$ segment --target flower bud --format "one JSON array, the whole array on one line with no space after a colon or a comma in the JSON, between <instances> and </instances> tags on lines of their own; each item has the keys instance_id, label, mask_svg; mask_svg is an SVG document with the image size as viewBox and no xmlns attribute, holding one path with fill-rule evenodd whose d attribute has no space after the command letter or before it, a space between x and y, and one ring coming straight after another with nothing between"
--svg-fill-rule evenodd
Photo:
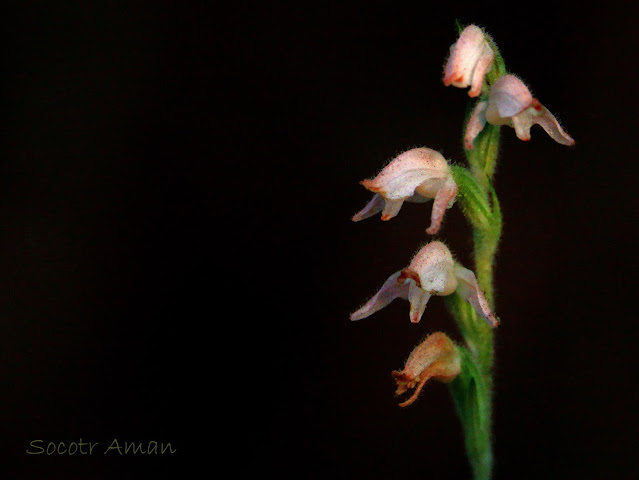
<instances>
[{"instance_id":1,"label":"flower bud","mask_svg":"<svg viewBox=\"0 0 639 480\"><path fill-rule=\"evenodd\" d=\"M477 97L481 92L485 74L490 70L494 59L494 54L483 31L475 25L469 25L462 32L456 43L451 46L451 52L445 67L443 82L446 86L452 85L461 88L472 87L467 94L471 97Z\"/></svg>"},{"instance_id":2,"label":"flower bud","mask_svg":"<svg viewBox=\"0 0 639 480\"><path fill-rule=\"evenodd\" d=\"M429 379L433 378L441 382L448 383L461 373L461 359L457 348L450 338L443 333L437 332L430 335L411 352L403 370L391 372L397 385L396 395L400 395L411 389L415 389L410 398L398 405L402 407L412 404L417 398L423 387Z\"/></svg>"}]
</instances>

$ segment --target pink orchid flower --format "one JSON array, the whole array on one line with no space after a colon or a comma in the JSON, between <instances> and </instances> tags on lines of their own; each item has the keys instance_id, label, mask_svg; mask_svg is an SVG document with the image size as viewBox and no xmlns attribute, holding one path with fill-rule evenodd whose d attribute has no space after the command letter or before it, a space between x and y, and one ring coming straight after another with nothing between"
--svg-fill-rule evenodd
<instances>
[{"instance_id":1,"label":"pink orchid flower","mask_svg":"<svg viewBox=\"0 0 639 480\"><path fill-rule=\"evenodd\" d=\"M354 321L367 317L387 306L396 298L406 299L411 303L410 316L411 322L416 323L420 321L431 295L445 296L456 292L463 298L470 303L477 313L490 325L494 327L498 326L498 320L492 311L482 291L480 290L474 273L455 262L449 249L442 242L434 241L424 246L413 258L409 266L395 273L389 277L378 292L362 307L349 317Z\"/></svg>"},{"instance_id":2,"label":"pink orchid flower","mask_svg":"<svg viewBox=\"0 0 639 480\"><path fill-rule=\"evenodd\" d=\"M525 141L530 141L530 129L535 124L540 125L552 139L561 144L571 146L576 142L564 131L553 114L544 107L538 100L534 98L526 85L516 76L508 74L498 79L492 86L488 96L488 100L479 102L474 109L470 117L466 128L465 143L467 149L472 149L474 140L487 122L494 125L507 125L513 127L518 138Z\"/></svg>"},{"instance_id":3,"label":"pink orchid flower","mask_svg":"<svg viewBox=\"0 0 639 480\"><path fill-rule=\"evenodd\" d=\"M445 67L443 82L446 86L452 85L461 88L472 87L467 94L471 97L477 97L481 92L485 74L491 69L494 58L494 54L482 29L474 25L469 25L462 32L456 43L451 46L451 51Z\"/></svg>"},{"instance_id":4,"label":"pink orchid flower","mask_svg":"<svg viewBox=\"0 0 639 480\"><path fill-rule=\"evenodd\" d=\"M431 215L431 223L426 232L433 235L438 232L446 210L453 206L457 193L457 185L453 179L450 167L443 156L439 152L426 148L416 148L403 153L394 159L373 179L368 179L361 182L364 187L375 193L371 201L359 212L351 218L356 222L382 212L381 219L385 221L389 220L397 215L405 201L418 203L422 203L434 199Z\"/></svg>"}]
</instances>

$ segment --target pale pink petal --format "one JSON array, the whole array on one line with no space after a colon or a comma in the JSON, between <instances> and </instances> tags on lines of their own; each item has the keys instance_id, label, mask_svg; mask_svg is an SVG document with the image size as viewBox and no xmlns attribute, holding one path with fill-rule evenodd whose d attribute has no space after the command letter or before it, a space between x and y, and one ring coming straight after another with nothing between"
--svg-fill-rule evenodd
<instances>
[{"instance_id":1,"label":"pale pink petal","mask_svg":"<svg viewBox=\"0 0 639 480\"><path fill-rule=\"evenodd\" d=\"M421 319L426 307L427 303L431 296L430 294L419 287L412 281L409 281L409 288L408 299L411 305L410 312L410 319L412 323L418 323Z\"/></svg>"},{"instance_id":2,"label":"pale pink petal","mask_svg":"<svg viewBox=\"0 0 639 480\"><path fill-rule=\"evenodd\" d=\"M418 285L424 290L433 294L440 295L447 295L453 292L457 286L457 282L453 271L454 263L451 252L445 244L439 241L432 241L420 249L420 250L413 258L409 266L405 271L413 272L419 281Z\"/></svg>"},{"instance_id":3,"label":"pale pink petal","mask_svg":"<svg viewBox=\"0 0 639 480\"><path fill-rule=\"evenodd\" d=\"M391 219L395 217L399 212L403 204L403 200L395 200L385 199L385 205L382 211L381 220L386 221Z\"/></svg>"},{"instance_id":4,"label":"pale pink petal","mask_svg":"<svg viewBox=\"0 0 639 480\"><path fill-rule=\"evenodd\" d=\"M421 288L432 294L444 296L454 292L457 287L457 280L453 272L453 262L444 261L430 266L428 268L422 270L419 275Z\"/></svg>"},{"instance_id":5,"label":"pale pink petal","mask_svg":"<svg viewBox=\"0 0 639 480\"><path fill-rule=\"evenodd\" d=\"M489 94L488 107L486 111L486 118L489 123L496 125L500 125L509 124L509 118L514 116L526 109L530 106L533 100L532 95L526 86L520 79L513 75L505 75L497 80L493 85Z\"/></svg>"},{"instance_id":6,"label":"pale pink petal","mask_svg":"<svg viewBox=\"0 0 639 480\"><path fill-rule=\"evenodd\" d=\"M532 119L533 123L540 125L548 134L552 139L561 144L571 146L575 144L575 142L562 128L557 120L552 113L542 106L542 111L540 115L534 115Z\"/></svg>"},{"instance_id":7,"label":"pale pink petal","mask_svg":"<svg viewBox=\"0 0 639 480\"><path fill-rule=\"evenodd\" d=\"M453 265L453 259L452 254L446 245L440 241L432 241L425 245L414 255L408 268L409 269L419 274L423 271L441 262L446 262Z\"/></svg>"},{"instance_id":8,"label":"pale pink petal","mask_svg":"<svg viewBox=\"0 0 639 480\"><path fill-rule=\"evenodd\" d=\"M455 275L458 281L457 291L460 296L470 303L478 314L485 319L487 323L493 327L498 325L498 320L492 311L483 293L479 288L476 277L473 272L459 265L455 265Z\"/></svg>"},{"instance_id":9,"label":"pale pink petal","mask_svg":"<svg viewBox=\"0 0 639 480\"><path fill-rule=\"evenodd\" d=\"M524 111L519 114L512 117L512 125L515 130L517 136L520 140L527 141L531 140L530 131L533 124L533 115L528 111Z\"/></svg>"},{"instance_id":10,"label":"pale pink petal","mask_svg":"<svg viewBox=\"0 0 639 480\"><path fill-rule=\"evenodd\" d=\"M381 194L387 199L396 200L404 199L413 196L417 187L428 180L437 179L446 179L450 174L450 168L444 157L437 151L427 148L417 148L404 152L395 158L373 179L368 179L361 182L364 187L373 192Z\"/></svg>"},{"instance_id":11,"label":"pale pink petal","mask_svg":"<svg viewBox=\"0 0 639 480\"><path fill-rule=\"evenodd\" d=\"M388 199L402 199L413 195L416 187L428 178L434 174L431 170L423 168L399 171L395 176L381 179L375 179L372 181L366 181L360 182L369 190L378 192Z\"/></svg>"},{"instance_id":12,"label":"pale pink petal","mask_svg":"<svg viewBox=\"0 0 639 480\"><path fill-rule=\"evenodd\" d=\"M471 84L473 72L482 53L485 40L483 31L478 27L474 25L469 25L464 29L456 43L451 47L451 51L445 67L443 82L446 86L452 85L456 87L465 88Z\"/></svg>"},{"instance_id":13,"label":"pale pink petal","mask_svg":"<svg viewBox=\"0 0 639 480\"><path fill-rule=\"evenodd\" d=\"M469 118L466 128L464 140L466 149L471 150L473 149L474 140L483 129L486 122L485 111L488 105L486 101L478 102Z\"/></svg>"},{"instance_id":14,"label":"pale pink petal","mask_svg":"<svg viewBox=\"0 0 639 480\"><path fill-rule=\"evenodd\" d=\"M477 97L481 92L485 75L491 68L494 57L494 53L488 44L484 42L482 53L477 63L474 71L472 75L472 79L471 88L467 94L471 97Z\"/></svg>"},{"instance_id":15,"label":"pale pink petal","mask_svg":"<svg viewBox=\"0 0 639 480\"><path fill-rule=\"evenodd\" d=\"M355 312L351 314L350 319L353 321L359 320L367 317L380 310L390 304L394 299L399 298L408 299L409 285L399 283L398 280L402 272L403 271L398 271L389 277L380 289L365 305Z\"/></svg>"},{"instance_id":16,"label":"pale pink petal","mask_svg":"<svg viewBox=\"0 0 639 480\"><path fill-rule=\"evenodd\" d=\"M385 203L385 199L379 194L375 194L366 206L352 217L352 221L357 222L370 217L382 211L384 207Z\"/></svg>"},{"instance_id":17,"label":"pale pink petal","mask_svg":"<svg viewBox=\"0 0 639 480\"><path fill-rule=\"evenodd\" d=\"M432 200L432 198L429 198L425 196L420 195L419 193L415 193L414 195L404 200L406 202L422 204L422 203L426 203Z\"/></svg>"},{"instance_id":18,"label":"pale pink petal","mask_svg":"<svg viewBox=\"0 0 639 480\"><path fill-rule=\"evenodd\" d=\"M455 201L458 189L457 185L451 176L445 183L444 186L439 189L434 200L431 215L431 226L425 231L429 234L434 234L438 232L445 213L448 208L451 208Z\"/></svg>"}]
</instances>

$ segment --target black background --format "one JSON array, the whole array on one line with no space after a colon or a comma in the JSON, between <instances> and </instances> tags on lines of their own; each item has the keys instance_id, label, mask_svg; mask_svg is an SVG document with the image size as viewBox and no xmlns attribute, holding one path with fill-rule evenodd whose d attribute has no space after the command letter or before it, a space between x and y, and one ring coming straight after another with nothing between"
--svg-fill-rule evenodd
<instances>
[{"instance_id":1,"label":"black background","mask_svg":"<svg viewBox=\"0 0 639 480\"><path fill-rule=\"evenodd\" d=\"M462 124L468 99L466 91L441 85L442 66L456 35L455 20L484 26L499 45L509 71L520 75L578 143L572 149L556 144L537 126L526 144L505 127L496 182L505 221L496 277L498 315L495 414L495 478L635 478L636 398L636 192L636 37L630 13L610 3L598 10L558 4L517 6L441 5L239 3L224 7L211 3L65 2L61 5L27 2L5 7L4 153L0 165L0 261L2 463L10 478L179 478L231 468L231 479L247 473L300 478L470 478L459 427L446 387L433 383L409 409L397 408L390 371L401 367L411 348L436 329L459 338L441 299L433 298L420 324L409 324L405 302L396 302L371 318L352 324L347 317L425 242L429 207L408 204L392 222L349 220L370 198L358 182L373 175L393 156L415 146L434 147L455 163L463 163ZM178 448L176 456L27 456L29 440L75 441L164 441ZM458 208L451 209L439 237L470 267L470 232Z\"/></svg>"}]
</instances>

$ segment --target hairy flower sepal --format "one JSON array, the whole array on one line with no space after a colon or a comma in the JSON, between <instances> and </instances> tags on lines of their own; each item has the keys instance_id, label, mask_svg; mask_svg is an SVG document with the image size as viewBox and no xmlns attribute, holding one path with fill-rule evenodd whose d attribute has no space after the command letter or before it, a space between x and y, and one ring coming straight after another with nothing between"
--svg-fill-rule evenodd
<instances>
[{"instance_id":1,"label":"hairy flower sepal","mask_svg":"<svg viewBox=\"0 0 639 480\"><path fill-rule=\"evenodd\" d=\"M431 295L444 296L457 292L463 299L470 303L477 313L490 325L494 327L498 325L498 320L492 311L482 291L480 290L474 273L455 262L450 251L442 242L434 241L424 246L413 258L409 266L395 273L388 278L381 288L366 304L350 316L351 320L359 320L369 316L385 307L397 298L407 299L411 305L410 312L410 321L416 323L420 321Z\"/></svg>"},{"instance_id":2,"label":"hairy flower sepal","mask_svg":"<svg viewBox=\"0 0 639 480\"><path fill-rule=\"evenodd\" d=\"M413 350L406 362L403 370L391 372L397 385L396 396L401 395L409 390L415 389L410 398L399 404L401 408L413 403L426 383L430 378L446 383L450 382L461 373L461 358L456 346L450 338L441 332L436 332L430 335Z\"/></svg>"},{"instance_id":3,"label":"hairy flower sepal","mask_svg":"<svg viewBox=\"0 0 639 480\"><path fill-rule=\"evenodd\" d=\"M554 115L543 106L538 100L534 98L526 85L518 77L508 74L498 79L492 87L487 100L478 102L468 120L465 136L465 145L469 150L474 148L474 140L487 122L493 125L507 125L513 127L518 138L525 141L531 140L530 129L535 124L540 125L554 141L564 145L574 145L574 140L564 131Z\"/></svg>"},{"instance_id":4,"label":"hairy flower sepal","mask_svg":"<svg viewBox=\"0 0 639 480\"><path fill-rule=\"evenodd\" d=\"M444 157L437 151L427 148L416 148L403 153L391 161L375 178L362 181L361 184L370 191L375 193L371 201L359 212L353 216L352 220L356 222L382 212L381 220L389 220L397 215L405 201L421 203L434 199L431 215L431 223L426 232L433 235L438 232L446 210L453 206L457 193L457 186L453 178L450 167Z\"/></svg>"},{"instance_id":5,"label":"hairy flower sepal","mask_svg":"<svg viewBox=\"0 0 639 480\"><path fill-rule=\"evenodd\" d=\"M456 43L451 46L450 53L445 68L443 82L447 86L451 85L461 88L471 87L467 94L471 97L477 97L481 92L485 75L491 68L495 55L483 30L475 25L468 25L461 33Z\"/></svg>"}]
</instances>

